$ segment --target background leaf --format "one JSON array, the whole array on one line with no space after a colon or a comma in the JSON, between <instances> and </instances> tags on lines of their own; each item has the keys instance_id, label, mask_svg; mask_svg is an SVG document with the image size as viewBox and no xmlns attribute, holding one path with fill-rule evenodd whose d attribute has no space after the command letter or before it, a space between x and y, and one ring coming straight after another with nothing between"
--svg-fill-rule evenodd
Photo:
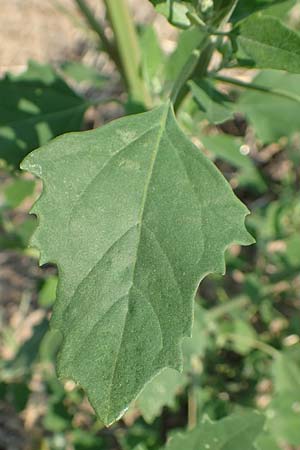
<instances>
[{"instance_id":1,"label":"background leaf","mask_svg":"<svg viewBox=\"0 0 300 450\"><path fill-rule=\"evenodd\" d=\"M237 5L232 16L232 21L237 22L261 10L265 11L267 15L268 14L272 14L273 7L275 9L277 4L279 6L288 4L290 6L291 1L281 0L253 0L249 1L239 0Z\"/></svg>"},{"instance_id":2,"label":"background leaf","mask_svg":"<svg viewBox=\"0 0 300 450\"><path fill-rule=\"evenodd\" d=\"M172 438L166 448L168 450L180 450L184 449L195 450L241 450L241 440L243 443L243 450L255 450L254 441L262 431L264 423L264 417L255 411L247 411L234 414L217 422L211 422L207 420L199 425L192 431L176 435Z\"/></svg>"},{"instance_id":3,"label":"background leaf","mask_svg":"<svg viewBox=\"0 0 300 450\"><path fill-rule=\"evenodd\" d=\"M203 115L208 121L212 123L217 124L221 123L229 119L233 116L233 112L232 105L230 101L229 97L217 90L212 83L206 80L195 80L188 83L193 96L195 99Z\"/></svg>"},{"instance_id":4,"label":"background leaf","mask_svg":"<svg viewBox=\"0 0 300 450\"><path fill-rule=\"evenodd\" d=\"M259 86L264 86L268 88L288 93L292 98L294 95L294 100L285 97L270 93L266 93L253 90L247 90L243 92L238 101L236 108L239 111L244 113L253 126L258 138L264 143L275 142L284 136L291 138L295 133L299 131L300 97L300 76L279 71L274 71L270 70L261 72L253 79L253 83Z\"/></svg>"},{"instance_id":5,"label":"background leaf","mask_svg":"<svg viewBox=\"0 0 300 450\"><path fill-rule=\"evenodd\" d=\"M239 34L237 40L239 45L247 57L253 61L255 67L260 68L265 68L283 70L293 73L300 73L300 35L287 27L276 18L257 14L249 18L242 22L238 30Z\"/></svg>"},{"instance_id":6,"label":"background leaf","mask_svg":"<svg viewBox=\"0 0 300 450\"><path fill-rule=\"evenodd\" d=\"M0 93L1 97L0 112L0 158L4 159L7 163L17 167L27 153L58 135L68 131L76 131L80 129L85 110L91 105L80 97L47 65L40 65L34 62L30 62L27 71L18 76L8 75L0 81Z\"/></svg>"}]
</instances>

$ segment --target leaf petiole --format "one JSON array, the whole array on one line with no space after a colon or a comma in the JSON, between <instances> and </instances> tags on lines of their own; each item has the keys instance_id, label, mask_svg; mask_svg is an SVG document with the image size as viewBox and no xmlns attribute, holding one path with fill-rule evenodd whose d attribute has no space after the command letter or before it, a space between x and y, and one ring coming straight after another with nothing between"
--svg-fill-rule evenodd
<instances>
[{"instance_id":1,"label":"leaf petiole","mask_svg":"<svg viewBox=\"0 0 300 450\"><path fill-rule=\"evenodd\" d=\"M208 74L209 77L221 82L230 84L238 86L244 88L262 92L273 95L275 95L286 98L293 101L300 102L300 96L283 91L278 89L274 89L263 86L250 82L250 83L239 80L238 79L224 76L213 73Z\"/></svg>"}]
</instances>

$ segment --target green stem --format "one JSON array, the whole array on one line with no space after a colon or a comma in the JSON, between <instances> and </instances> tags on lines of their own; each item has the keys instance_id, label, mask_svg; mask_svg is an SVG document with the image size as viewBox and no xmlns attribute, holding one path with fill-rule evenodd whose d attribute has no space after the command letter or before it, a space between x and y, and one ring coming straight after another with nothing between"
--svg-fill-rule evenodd
<instances>
[{"instance_id":1,"label":"green stem","mask_svg":"<svg viewBox=\"0 0 300 450\"><path fill-rule=\"evenodd\" d=\"M140 74L141 62L140 48L138 42L135 28L126 0L104 0L119 52L121 63L126 84L133 100L144 105L149 107L151 102L143 80Z\"/></svg>"},{"instance_id":2,"label":"green stem","mask_svg":"<svg viewBox=\"0 0 300 450\"><path fill-rule=\"evenodd\" d=\"M238 0L231 0L231 4L223 18L223 13L213 21L213 28L205 27L201 19L193 14L188 14L192 22L199 26L205 33L203 40L198 47L191 55L186 65L182 70L177 79L175 80L171 94L171 100L174 105L174 110L177 111L188 92L186 84L190 78L197 77L198 79L207 75L207 71L215 48L215 43L210 38L210 34L214 35L227 36L231 34L217 30L222 27L230 17L238 3ZM198 62L194 59L198 51ZM202 48L201 54L199 53Z\"/></svg>"},{"instance_id":3,"label":"green stem","mask_svg":"<svg viewBox=\"0 0 300 450\"><path fill-rule=\"evenodd\" d=\"M194 50L191 54L187 62L183 67L179 75L175 81L170 95L170 99L171 101L174 105L175 111L177 108L178 98L180 93L183 88L183 87L189 79L193 73L197 65L200 54L200 50Z\"/></svg>"},{"instance_id":4,"label":"green stem","mask_svg":"<svg viewBox=\"0 0 300 450\"><path fill-rule=\"evenodd\" d=\"M85 0L74 0L78 7L93 31L98 35L101 41L104 51L109 54L109 55L118 68L120 65L118 55L116 49L108 39L105 34L103 29L98 21L97 21L93 12L87 4Z\"/></svg>"},{"instance_id":5,"label":"green stem","mask_svg":"<svg viewBox=\"0 0 300 450\"><path fill-rule=\"evenodd\" d=\"M212 74L213 73L209 74L209 76L214 79L218 81L238 86L244 88L262 92L269 94L275 95L289 99L295 101L299 103L300 101L300 96L276 89L274 89L258 85L254 83L248 83L234 78L222 76L223 75Z\"/></svg>"},{"instance_id":6,"label":"green stem","mask_svg":"<svg viewBox=\"0 0 300 450\"><path fill-rule=\"evenodd\" d=\"M210 309L206 314L206 319L209 321L213 321L218 319L229 313L230 314L231 312L244 307L248 305L249 301L246 297L239 297L235 299L234 299L223 304Z\"/></svg>"},{"instance_id":7,"label":"green stem","mask_svg":"<svg viewBox=\"0 0 300 450\"><path fill-rule=\"evenodd\" d=\"M196 77L198 79L206 76L208 67L214 50L214 43L210 39L208 35L205 35L198 48L193 51L188 61L184 67L175 81L173 87L171 94L171 100L174 105L175 112L177 111L188 92L188 89L186 84L191 78ZM203 48L202 52L199 48Z\"/></svg>"},{"instance_id":8,"label":"green stem","mask_svg":"<svg viewBox=\"0 0 300 450\"><path fill-rule=\"evenodd\" d=\"M226 333L222 336L229 340L236 341L237 339L240 343L240 341L244 341L248 342L250 346L259 350L272 357L273 358L277 358L280 353L278 350L271 346L263 342L247 336L230 333Z\"/></svg>"},{"instance_id":9,"label":"green stem","mask_svg":"<svg viewBox=\"0 0 300 450\"><path fill-rule=\"evenodd\" d=\"M116 103L122 106L124 106L124 104L120 99L113 97L109 97L107 98L101 99L97 99L91 100L88 102L90 105L91 106L97 106L110 103Z\"/></svg>"},{"instance_id":10,"label":"green stem","mask_svg":"<svg viewBox=\"0 0 300 450\"><path fill-rule=\"evenodd\" d=\"M188 393L188 429L191 430L195 428L197 424L197 402L195 394L195 387L193 383L189 388Z\"/></svg>"}]
</instances>

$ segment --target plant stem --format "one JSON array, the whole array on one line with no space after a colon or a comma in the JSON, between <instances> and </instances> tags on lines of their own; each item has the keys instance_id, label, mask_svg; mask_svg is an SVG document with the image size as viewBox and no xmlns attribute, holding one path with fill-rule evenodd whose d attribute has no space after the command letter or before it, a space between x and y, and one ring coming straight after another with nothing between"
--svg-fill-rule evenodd
<instances>
[{"instance_id":1,"label":"plant stem","mask_svg":"<svg viewBox=\"0 0 300 450\"><path fill-rule=\"evenodd\" d=\"M85 0L74 0L78 7L93 31L98 35L101 41L104 51L108 54L118 67L120 66L119 60L117 52L115 48L106 36L102 27L95 17L93 12L87 4Z\"/></svg>"},{"instance_id":2,"label":"plant stem","mask_svg":"<svg viewBox=\"0 0 300 450\"><path fill-rule=\"evenodd\" d=\"M230 33L219 31L218 28L222 27L230 17L238 3L238 0L231 0L231 5L224 17L221 16L216 18L213 24L213 29L203 26L204 24L201 19L194 15L188 15L193 23L199 24L197 25L204 30L204 37L197 49L192 53L186 65L182 70L177 79L175 80L171 94L171 100L174 105L175 112L177 111L188 92L186 84L189 79L194 77L201 78L207 75L207 71L215 48L215 44L210 37L210 34L224 36L228 36ZM198 51L198 62L194 59Z\"/></svg>"},{"instance_id":3,"label":"plant stem","mask_svg":"<svg viewBox=\"0 0 300 450\"><path fill-rule=\"evenodd\" d=\"M177 109L176 106L177 106L179 94L183 87L189 79L194 71L197 65L200 54L200 50L194 50L189 58L187 62L182 69L174 83L170 96L170 100L174 105L175 110Z\"/></svg>"},{"instance_id":4,"label":"plant stem","mask_svg":"<svg viewBox=\"0 0 300 450\"><path fill-rule=\"evenodd\" d=\"M119 52L124 77L129 91L134 101L141 103L149 107L150 105L150 98L143 80L140 74L141 57L136 32L126 0L104 0L105 2L110 22L112 27Z\"/></svg>"},{"instance_id":5,"label":"plant stem","mask_svg":"<svg viewBox=\"0 0 300 450\"><path fill-rule=\"evenodd\" d=\"M197 402L195 396L195 388L193 384L189 387L188 394L188 429L191 430L197 425Z\"/></svg>"},{"instance_id":6,"label":"plant stem","mask_svg":"<svg viewBox=\"0 0 300 450\"><path fill-rule=\"evenodd\" d=\"M171 100L174 105L175 112L177 111L188 91L186 84L188 80L192 78L196 75L198 79L202 77L206 74L209 63L213 52L214 46L209 37L210 36L205 35L198 48L193 51L188 60L186 64L182 69L179 75L175 81L173 87L171 94ZM200 48L204 48L201 52Z\"/></svg>"},{"instance_id":7,"label":"plant stem","mask_svg":"<svg viewBox=\"0 0 300 450\"><path fill-rule=\"evenodd\" d=\"M276 89L274 89L258 85L254 83L248 83L234 78L222 76L223 75L212 74L212 73L208 75L215 80L234 85L244 88L262 92L269 94L275 95L289 99L297 102L300 103L300 96Z\"/></svg>"},{"instance_id":8,"label":"plant stem","mask_svg":"<svg viewBox=\"0 0 300 450\"><path fill-rule=\"evenodd\" d=\"M273 358L277 358L280 353L278 350L271 346L263 342L253 338L247 336L235 334L233 333L226 333L222 336L229 340L236 341L237 339L240 341L244 341L248 342L250 346L259 350L267 354Z\"/></svg>"},{"instance_id":9,"label":"plant stem","mask_svg":"<svg viewBox=\"0 0 300 450\"><path fill-rule=\"evenodd\" d=\"M235 299L234 299L223 304L212 308L206 313L206 319L210 321L212 321L216 320L220 318L226 314L230 313L235 310L238 309L242 308L248 305L249 301L246 297L239 297Z\"/></svg>"},{"instance_id":10,"label":"plant stem","mask_svg":"<svg viewBox=\"0 0 300 450\"><path fill-rule=\"evenodd\" d=\"M109 98L94 99L89 101L90 106L97 106L110 103L116 103L122 106L124 106L124 104L120 99L113 97L107 97Z\"/></svg>"}]
</instances>

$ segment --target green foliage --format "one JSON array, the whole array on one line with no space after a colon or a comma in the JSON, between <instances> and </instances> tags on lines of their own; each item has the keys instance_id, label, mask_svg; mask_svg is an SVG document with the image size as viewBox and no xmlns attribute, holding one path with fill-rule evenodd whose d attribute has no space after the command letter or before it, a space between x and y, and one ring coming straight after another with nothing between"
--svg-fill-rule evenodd
<instances>
[{"instance_id":1,"label":"green foliage","mask_svg":"<svg viewBox=\"0 0 300 450\"><path fill-rule=\"evenodd\" d=\"M11 182L5 187L4 192L5 197L8 207L15 208L21 204L25 199L27 197L32 195L34 191L35 186L35 182L31 180L20 179L16 179Z\"/></svg>"},{"instance_id":2,"label":"green foliage","mask_svg":"<svg viewBox=\"0 0 300 450\"><path fill-rule=\"evenodd\" d=\"M220 174L185 137L178 127L169 104L149 112L117 121L92 133L70 135L32 154L22 163L22 167L41 177L45 184L45 192L34 209L42 220L33 242L41 251L41 262L55 261L63 272L52 322L53 327L60 330L64 338L58 368L61 377L71 377L85 388L93 405L102 421L108 425L120 416L139 392L145 383L164 367L182 368L180 340L191 333L193 293L198 283L209 272L224 271L223 251L233 241L245 244L252 242L243 225L246 208L238 202ZM69 163L70 181L67 181L61 147ZM83 171L88 177L80 177L80 183L73 185L71 180ZM74 262L78 253L87 255L75 267ZM55 241L48 236L51 229L56 229ZM171 306L175 301L177 313L170 315ZM59 213L54 215L49 212L49 203ZM100 340L106 343L100 350L96 343ZM58 164L53 165L53 160L59 157ZM182 218L177 221L173 211ZM191 246L190 235L195 236ZM201 185L196 182L200 175ZM49 225L42 226L45 219Z\"/></svg>"},{"instance_id":3,"label":"green foliage","mask_svg":"<svg viewBox=\"0 0 300 450\"><path fill-rule=\"evenodd\" d=\"M255 450L254 442L263 429L264 422L264 418L255 411L251 412L240 412L226 418L218 422L212 422L208 419L204 420L195 430L173 436L166 448L168 450L180 450L184 448L191 450L239 450L243 441L243 450Z\"/></svg>"},{"instance_id":4,"label":"green foliage","mask_svg":"<svg viewBox=\"0 0 300 450\"><path fill-rule=\"evenodd\" d=\"M205 80L201 80L197 81L190 81L189 86L194 97L199 106L200 109L203 113L204 118L207 118L208 121L215 124L222 123L229 119L233 117L233 112L232 105L230 99L215 88L212 83Z\"/></svg>"},{"instance_id":5,"label":"green foliage","mask_svg":"<svg viewBox=\"0 0 300 450\"><path fill-rule=\"evenodd\" d=\"M256 76L253 81L254 85L267 87L271 92L264 92L252 90L248 90L242 93L237 104L237 109L245 114L253 126L258 137L263 143L276 142L282 137L292 138L295 133L299 130L299 124L298 117L300 109L300 76L279 71L273 71L263 71ZM287 93L290 97L285 97L276 94L276 90L282 93Z\"/></svg>"},{"instance_id":6,"label":"green foliage","mask_svg":"<svg viewBox=\"0 0 300 450\"><path fill-rule=\"evenodd\" d=\"M66 61L61 65L61 69L66 76L72 80L76 81L78 83L85 83L93 86L97 88L101 88L104 87L108 80L108 78L100 73L97 69L83 64L79 62L71 61Z\"/></svg>"},{"instance_id":7,"label":"green foliage","mask_svg":"<svg viewBox=\"0 0 300 450\"><path fill-rule=\"evenodd\" d=\"M175 406L175 399L176 395L186 382L185 376L177 371L173 369L168 368L159 373L156 377L147 384L138 398L137 402L137 406L139 409L146 422L152 423L156 417L160 415L164 406L173 407Z\"/></svg>"},{"instance_id":8,"label":"green foliage","mask_svg":"<svg viewBox=\"0 0 300 450\"><path fill-rule=\"evenodd\" d=\"M110 76L77 60L60 62L58 74L49 66L30 63L27 71L19 76L6 75L0 82L3 101L0 108L0 143L2 188L0 194L1 274L4 278L4 308L0 302L0 409L8 404L26 420L33 408L39 415L30 446L39 450L113 450L209 449L214 450L281 450L300 446L300 345L299 290L300 251L299 150L299 39L297 17L289 13L296 1L254 0L250 2L229 0L151 1L178 31L176 47L170 55L165 54L154 25L142 25L136 34L125 0L105 1L108 12L104 31L84 0L75 0L121 76ZM84 129L125 113L144 112L115 120L92 131L69 134L56 139L26 157L22 167L42 179L43 185L17 170L20 159L36 147L67 131L80 131L86 109L99 103L102 108L91 110ZM21 285L22 276L31 280L23 289L19 308L10 302L10 284ZM41 195L32 210L38 217L31 250L26 247L37 221L24 215L37 193ZM243 224L247 210L235 194L251 209L248 226L256 240L256 246L240 247L253 241ZM41 264L49 263L38 282L37 248ZM18 269L21 276L10 275L19 257L24 262ZM236 242L226 253L227 274L221 278L225 268L224 249ZM97 414L99 420L86 400L86 393Z\"/></svg>"},{"instance_id":9,"label":"green foliage","mask_svg":"<svg viewBox=\"0 0 300 450\"><path fill-rule=\"evenodd\" d=\"M239 34L237 40L242 50L242 55L243 59L249 58L249 64L259 68L264 68L284 70L294 73L300 73L300 35L284 25L276 18L267 16L255 15L242 22L238 29Z\"/></svg>"},{"instance_id":10,"label":"green foliage","mask_svg":"<svg viewBox=\"0 0 300 450\"><path fill-rule=\"evenodd\" d=\"M239 0L236 8L233 13L232 20L233 22L237 22L261 10L267 14L272 15L276 12L278 7L281 8L291 8L295 2L291 2L287 0L255 0L247 1Z\"/></svg>"},{"instance_id":11,"label":"green foliage","mask_svg":"<svg viewBox=\"0 0 300 450\"><path fill-rule=\"evenodd\" d=\"M83 99L70 89L68 85L47 65L43 66L31 61L27 71L18 76L8 75L0 81L1 102L0 113L0 158L4 159L7 163L17 167L26 154L35 148L45 143L55 136L67 131L72 131L80 129L84 113L90 103Z\"/></svg>"},{"instance_id":12,"label":"green foliage","mask_svg":"<svg viewBox=\"0 0 300 450\"><path fill-rule=\"evenodd\" d=\"M262 193L267 190L266 184L259 170L255 165L249 154L249 148L243 144L242 139L231 137L233 136L222 134L214 136L201 136L201 141L203 144L215 157L227 162L239 170L237 178L239 186L255 190Z\"/></svg>"}]
</instances>

